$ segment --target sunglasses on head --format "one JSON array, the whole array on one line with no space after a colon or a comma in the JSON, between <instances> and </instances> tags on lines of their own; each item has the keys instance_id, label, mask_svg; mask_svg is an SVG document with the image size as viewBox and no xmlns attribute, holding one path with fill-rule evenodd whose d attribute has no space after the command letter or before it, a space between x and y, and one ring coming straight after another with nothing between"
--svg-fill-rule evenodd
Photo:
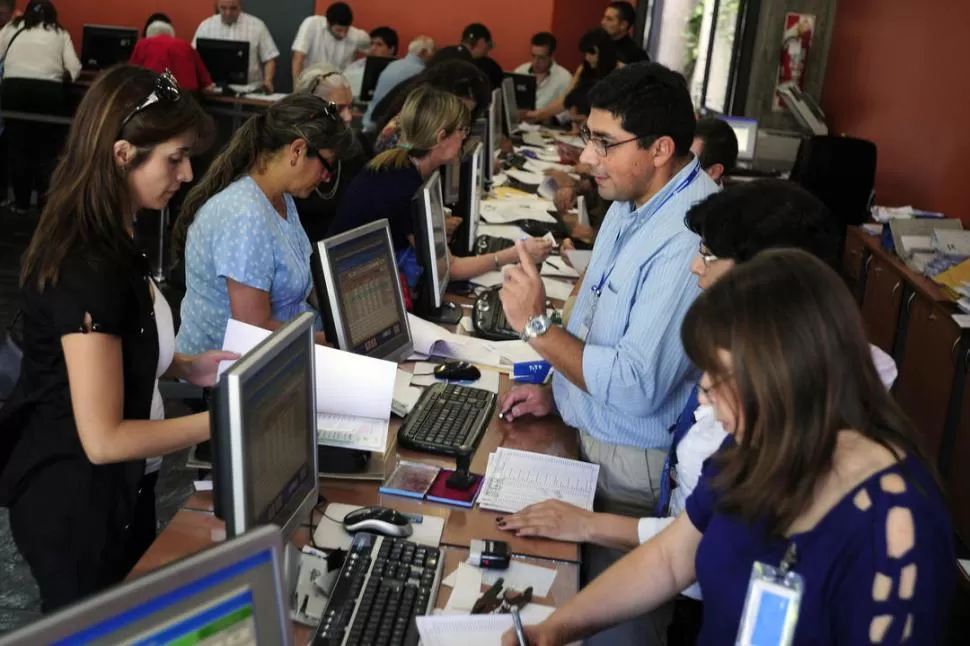
<instances>
[{"instance_id":1,"label":"sunglasses on head","mask_svg":"<svg viewBox=\"0 0 970 646\"><path fill-rule=\"evenodd\" d=\"M181 90L175 78L170 70L166 69L163 73L156 76L154 89L145 100L138 104L134 109L122 122L120 131L123 131L125 127L136 115L155 104L164 101L170 103L176 103L180 101L182 97Z\"/></svg>"}]
</instances>

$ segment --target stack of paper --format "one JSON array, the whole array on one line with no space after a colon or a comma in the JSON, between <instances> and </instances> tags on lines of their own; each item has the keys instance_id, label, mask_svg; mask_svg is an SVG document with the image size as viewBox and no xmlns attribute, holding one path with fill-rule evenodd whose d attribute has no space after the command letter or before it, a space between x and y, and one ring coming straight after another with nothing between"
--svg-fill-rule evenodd
<instances>
[{"instance_id":1,"label":"stack of paper","mask_svg":"<svg viewBox=\"0 0 970 646\"><path fill-rule=\"evenodd\" d=\"M484 481L477 503L483 508L508 513L515 513L530 505L550 499L560 500L592 511L599 470L599 465L549 455L499 447L495 453L489 455Z\"/></svg>"},{"instance_id":2,"label":"stack of paper","mask_svg":"<svg viewBox=\"0 0 970 646\"><path fill-rule=\"evenodd\" d=\"M513 628L512 614L493 614L481 615L459 614L438 614L415 617L422 646L453 646L458 643L464 646L495 646L500 644L504 633ZM519 613L524 625L531 625L541 623L553 612L553 608L530 603Z\"/></svg>"},{"instance_id":3,"label":"stack of paper","mask_svg":"<svg viewBox=\"0 0 970 646\"><path fill-rule=\"evenodd\" d=\"M392 402L394 396L397 367L394 363L353 354L318 345L314 354L318 443L383 453L386 448ZM223 349L243 355L248 352L271 334L268 330L231 319L227 323ZM223 362L220 366L219 375L228 367L234 362Z\"/></svg>"},{"instance_id":4,"label":"stack of paper","mask_svg":"<svg viewBox=\"0 0 970 646\"><path fill-rule=\"evenodd\" d=\"M457 335L439 326L409 314L409 320L415 352L425 356L433 356L466 361L485 366L508 370L516 363L542 360L540 355L523 341L489 341L473 337Z\"/></svg>"},{"instance_id":5,"label":"stack of paper","mask_svg":"<svg viewBox=\"0 0 970 646\"><path fill-rule=\"evenodd\" d=\"M551 201L544 199L514 199L488 200L481 203L480 212L481 219L485 222L491 224L505 225L524 220L535 220L552 224L556 223L556 219L548 212L556 207Z\"/></svg>"}]
</instances>

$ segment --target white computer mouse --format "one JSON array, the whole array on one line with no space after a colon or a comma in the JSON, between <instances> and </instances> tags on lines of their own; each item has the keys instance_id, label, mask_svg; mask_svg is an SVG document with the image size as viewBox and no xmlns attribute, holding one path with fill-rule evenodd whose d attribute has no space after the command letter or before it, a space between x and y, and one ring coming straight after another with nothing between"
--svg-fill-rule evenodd
<instances>
[{"instance_id":1,"label":"white computer mouse","mask_svg":"<svg viewBox=\"0 0 970 646\"><path fill-rule=\"evenodd\" d=\"M402 538L410 536L413 530L408 518L395 510L384 507L374 506L376 507L366 507L349 512L343 519L343 525L346 531L352 533L364 531L391 537Z\"/></svg>"}]
</instances>

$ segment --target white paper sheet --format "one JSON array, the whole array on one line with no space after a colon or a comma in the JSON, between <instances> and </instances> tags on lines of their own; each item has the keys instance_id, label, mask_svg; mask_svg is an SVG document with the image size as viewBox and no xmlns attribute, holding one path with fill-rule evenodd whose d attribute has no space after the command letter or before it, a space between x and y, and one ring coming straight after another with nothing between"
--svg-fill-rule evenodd
<instances>
[{"instance_id":1,"label":"white paper sheet","mask_svg":"<svg viewBox=\"0 0 970 646\"><path fill-rule=\"evenodd\" d=\"M579 275L575 269L567 264L561 257L553 256L549 256L542 265L541 274L544 277L558 277L572 279L578 279Z\"/></svg>"},{"instance_id":2,"label":"white paper sheet","mask_svg":"<svg viewBox=\"0 0 970 646\"><path fill-rule=\"evenodd\" d=\"M591 511L596 488L599 465L542 454L499 447L495 453L489 456L485 477L478 498L480 508L510 513L515 513L530 505L550 499L555 499L570 503Z\"/></svg>"},{"instance_id":3,"label":"white paper sheet","mask_svg":"<svg viewBox=\"0 0 970 646\"><path fill-rule=\"evenodd\" d=\"M584 148L585 144L579 136L572 135L559 134L555 136L555 140L562 143L573 147L580 148Z\"/></svg>"},{"instance_id":4,"label":"white paper sheet","mask_svg":"<svg viewBox=\"0 0 970 646\"><path fill-rule=\"evenodd\" d=\"M565 252L574 269L580 274L586 271L591 258L592 252L591 250L580 250L572 249Z\"/></svg>"},{"instance_id":5,"label":"white paper sheet","mask_svg":"<svg viewBox=\"0 0 970 646\"><path fill-rule=\"evenodd\" d=\"M317 413L317 434L318 444L383 453L386 448L389 425L389 419L377 419L340 415L336 415Z\"/></svg>"},{"instance_id":6,"label":"white paper sheet","mask_svg":"<svg viewBox=\"0 0 970 646\"><path fill-rule=\"evenodd\" d=\"M547 597L557 575L557 569L535 565L513 558L508 569L502 570L482 569L482 583L487 586L491 586L500 578L504 578L504 586L521 592L532 586L534 597Z\"/></svg>"},{"instance_id":7,"label":"white paper sheet","mask_svg":"<svg viewBox=\"0 0 970 646\"><path fill-rule=\"evenodd\" d=\"M478 567L459 567L455 573L455 577L450 596L445 608L449 610L462 610L470 613L477 599L481 596L482 578L482 572Z\"/></svg>"},{"instance_id":8,"label":"white paper sheet","mask_svg":"<svg viewBox=\"0 0 970 646\"><path fill-rule=\"evenodd\" d=\"M447 611L440 614L418 616L416 620L422 646L453 646L457 644L464 646L496 646L501 643L501 636L513 627L512 614L463 615ZM551 607L530 603L519 613L524 625L535 625L545 620L555 609Z\"/></svg>"},{"instance_id":9,"label":"white paper sheet","mask_svg":"<svg viewBox=\"0 0 970 646\"><path fill-rule=\"evenodd\" d=\"M547 241L551 243L553 249L556 249L560 246L551 232L547 232L541 239Z\"/></svg>"},{"instance_id":10,"label":"white paper sheet","mask_svg":"<svg viewBox=\"0 0 970 646\"><path fill-rule=\"evenodd\" d=\"M411 386L411 382L412 374L404 370L398 369L396 374L394 394L392 405L392 412L401 417L408 415L417 403L421 395L421 391Z\"/></svg>"},{"instance_id":11,"label":"white paper sheet","mask_svg":"<svg viewBox=\"0 0 970 646\"><path fill-rule=\"evenodd\" d=\"M533 201L496 200L483 203L480 212L480 216L483 221L489 224L507 225L521 220L534 220L554 224L557 220L546 210L555 206L543 199L541 203Z\"/></svg>"},{"instance_id":12,"label":"white paper sheet","mask_svg":"<svg viewBox=\"0 0 970 646\"><path fill-rule=\"evenodd\" d=\"M484 222L480 222L477 231L479 235L487 235L493 237L506 239L516 241L529 236L519 227L514 225L500 224L489 224Z\"/></svg>"},{"instance_id":13,"label":"white paper sheet","mask_svg":"<svg viewBox=\"0 0 970 646\"><path fill-rule=\"evenodd\" d=\"M566 300L570 295L574 285L558 280L544 277L542 279L545 289L547 298L562 300Z\"/></svg>"},{"instance_id":14,"label":"white paper sheet","mask_svg":"<svg viewBox=\"0 0 970 646\"><path fill-rule=\"evenodd\" d=\"M572 166L540 159L534 159L528 158L524 165L526 170L538 173L543 173L548 170L556 170L568 173L573 173L574 171Z\"/></svg>"},{"instance_id":15,"label":"white paper sheet","mask_svg":"<svg viewBox=\"0 0 970 646\"><path fill-rule=\"evenodd\" d=\"M387 420L390 415L397 367L394 363L315 345L316 404L318 413ZM272 333L267 330L231 319L227 323L223 349L241 354L247 353ZM221 362L219 375L233 362Z\"/></svg>"},{"instance_id":16,"label":"white paper sheet","mask_svg":"<svg viewBox=\"0 0 970 646\"><path fill-rule=\"evenodd\" d=\"M536 132L528 132L522 135L522 139L523 143L529 146L539 148L544 148L547 144L547 140L538 133Z\"/></svg>"},{"instance_id":17,"label":"white paper sheet","mask_svg":"<svg viewBox=\"0 0 970 646\"><path fill-rule=\"evenodd\" d=\"M542 358L524 341L504 341L496 342L465 336L459 336L439 326L409 314L409 322L416 352L445 358L463 360L476 364L508 370L515 362L534 361Z\"/></svg>"},{"instance_id":18,"label":"white paper sheet","mask_svg":"<svg viewBox=\"0 0 970 646\"><path fill-rule=\"evenodd\" d=\"M524 184L537 186L546 178L541 172L532 172L513 168L506 171L506 174L513 179Z\"/></svg>"}]
</instances>

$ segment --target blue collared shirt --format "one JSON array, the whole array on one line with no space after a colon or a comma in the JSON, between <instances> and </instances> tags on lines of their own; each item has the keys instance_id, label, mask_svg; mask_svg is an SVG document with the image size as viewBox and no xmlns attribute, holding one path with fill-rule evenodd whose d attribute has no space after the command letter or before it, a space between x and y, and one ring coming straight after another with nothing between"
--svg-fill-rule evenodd
<instances>
[{"instance_id":1,"label":"blue collared shirt","mask_svg":"<svg viewBox=\"0 0 970 646\"><path fill-rule=\"evenodd\" d=\"M698 251L699 238L683 224L689 208L719 189L694 159L643 206L635 210L632 203L614 203L606 216L566 329L579 339L588 323L583 354L583 375L589 392L583 391L557 372L553 378L553 390L557 406L565 422L607 443L665 450L672 440L668 429L676 420L698 375L684 353L679 332L686 312L701 290L689 268ZM599 296L593 291L600 284Z\"/></svg>"},{"instance_id":2,"label":"blue collared shirt","mask_svg":"<svg viewBox=\"0 0 970 646\"><path fill-rule=\"evenodd\" d=\"M374 93L362 122L365 129L369 129L373 127L372 117L374 109L383 98L394 88L401 83L417 75L425 69L425 64L415 55L410 53L403 58L390 63L379 76Z\"/></svg>"}]
</instances>

